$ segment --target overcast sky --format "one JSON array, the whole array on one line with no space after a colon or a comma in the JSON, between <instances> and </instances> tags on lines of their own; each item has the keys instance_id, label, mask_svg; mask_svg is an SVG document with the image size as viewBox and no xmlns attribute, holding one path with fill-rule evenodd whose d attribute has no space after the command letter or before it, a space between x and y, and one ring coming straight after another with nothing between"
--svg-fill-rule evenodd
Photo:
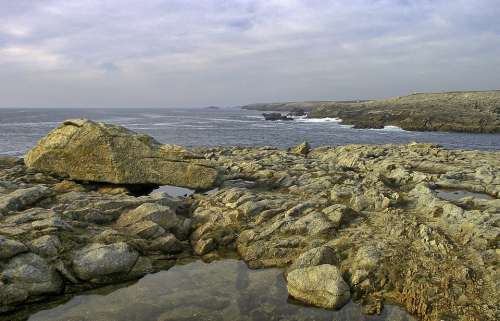
<instances>
[{"instance_id":1,"label":"overcast sky","mask_svg":"<svg viewBox=\"0 0 500 321\"><path fill-rule=\"evenodd\" d=\"M302 1L252 0L245 1L193 0L0 0L0 107L189 107L213 105L231 106L256 102L377 98L426 91L500 89L500 0L354 0L332 1L306 0Z\"/></svg>"}]
</instances>

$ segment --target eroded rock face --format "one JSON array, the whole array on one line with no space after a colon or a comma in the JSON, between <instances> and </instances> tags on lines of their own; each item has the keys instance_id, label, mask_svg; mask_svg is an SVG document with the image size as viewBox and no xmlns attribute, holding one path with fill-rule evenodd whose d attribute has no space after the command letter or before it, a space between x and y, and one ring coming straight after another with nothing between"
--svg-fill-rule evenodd
<instances>
[{"instance_id":1,"label":"eroded rock face","mask_svg":"<svg viewBox=\"0 0 500 321\"><path fill-rule=\"evenodd\" d=\"M197 160L197 156L178 146L162 145L149 136L138 134L122 127L81 119L65 121L61 126L53 130L38 143L25 157L26 165L31 168L68 177L75 180L121 184L143 184L174 185L197 189L207 189L214 185L218 174L214 168L203 165L201 160Z\"/></svg>"},{"instance_id":2,"label":"eroded rock face","mask_svg":"<svg viewBox=\"0 0 500 321\"><path fill-rule=\"evenodd\" d=\"M337 309L341 307L349 301L350 297L349 287L343 279L337 267L327 264L323 264L317 266L302 268L291 271L287 276L287 283L288 293L295 298L301 301L321 307L331 309Z\"/></svg>"}]
</instances>

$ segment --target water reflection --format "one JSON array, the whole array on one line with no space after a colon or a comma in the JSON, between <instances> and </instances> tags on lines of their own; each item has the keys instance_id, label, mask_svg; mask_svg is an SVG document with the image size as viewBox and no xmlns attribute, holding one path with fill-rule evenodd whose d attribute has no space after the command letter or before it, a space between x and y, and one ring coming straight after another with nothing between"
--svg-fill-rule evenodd
<instances>
[{"instance_id":1,"label":"water reflection","mask_svg":"<svg viewBox=\"0 0 500 321\"><path fill-rule=\"evenodd\" d=\"M192 195L195 191L191 189L169 185L162 185L157 189L153 190L153 193L160 192L166 192L168 195L176 197L179 196L187 196Z\"/></svg>"},{"instance_id":2,"label":"water reflection","mask_svg":"<svg viewBox=\"0 0 500 321\"><path fill-rule=\"evenodd\" d=\"M452 201L457 201L465 197L472 197L477 199L490 200L495 199L491 196L483 193L470 192L470 191L455 189L435 189L437 196L445 200Z\"/></svg>"},{"instance_id":3,"label":"water reflection","mask_svg":"<svg viewBox=\"0 0 500 321\"><path fill-rule=\"evenodd\" d=\"M298 321L315 320L341 321L346 320L367 320L408 321L414 319L398 307L387 305L380 316L364 316L359 306L351 302L339 311L330 311L296 304L288 299L286 286L280 269L249 270L243 262L235 260L224 260L210 263L205 263L198 261L146 276L134 284L103 295L95 294L80 295L53 309L38 312L30 317L31 321L53 320L90 321L114 321L151 320L155 321L180 320L192 321L249 320L261 321L270 320L294 320Z\"/></svg>"}]
</instances>

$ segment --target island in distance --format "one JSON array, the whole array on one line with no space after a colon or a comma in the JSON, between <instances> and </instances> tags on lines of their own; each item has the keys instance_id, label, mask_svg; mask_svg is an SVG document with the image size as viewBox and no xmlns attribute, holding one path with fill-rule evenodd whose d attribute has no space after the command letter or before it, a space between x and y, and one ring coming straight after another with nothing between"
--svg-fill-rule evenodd
<instances>
[{"instance_id":1,"label":"island in distance","mask_svg":"<svg viewBox=\"0 0 500 321\"><path fill-rule=\"evenodd\" d=\"M417 93L406 96L396 97L381 100L327 101L317 101L270 103L259 103L242 106L243 109L264 111L283 112L288 112L301 109L308 113L309 118L322 118L329 117L342 119L342 124L352 125L356 128L382 128L389 125L400 127L405 130L424 131L441 131L483 133L500 133L500 89L492 91L473 91L434 93Z\"/></svg>"}]
</instances>

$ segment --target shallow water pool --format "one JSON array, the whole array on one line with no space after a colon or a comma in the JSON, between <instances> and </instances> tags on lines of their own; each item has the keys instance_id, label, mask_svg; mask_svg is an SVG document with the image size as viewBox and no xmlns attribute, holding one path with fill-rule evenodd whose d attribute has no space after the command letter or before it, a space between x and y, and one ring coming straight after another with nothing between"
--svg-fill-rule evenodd
<instances>
[{"instance_id":1,"label":"shallow water pool","mask_svg":"<svg viewBox=\"0 0 500 321\"><path fill-rule=\"evenodd\" d=\"M494 199L493 197L487 194L467 191L468 190L452 189L444 189L440 188L442 189L436 189L435 191L438 197L439 197L445 200L452 201L457 201L465 197L472 197L477 199L490 200Z\"/></svg>"},{"instance_id":2,"label":"shallow water pool","mask_svg":"<svg viewBox=\"0 0 500 321\"><path fill-rule=\"evenodd\" d=\"M404 321L415 320L399 307L386 305L380 316L366 316L361 313L361 306L351 302L338 311L331 311L302 305L288 297L282 270L273 269L250 270L244 262L236 260L223 260L209 263L197 261L183 265L177 265L169 270L147 275L134 284L103 294L96 292L77 296L65 303L52 309L37 312L30 317L30 321L54 320L75 321L128 321L137 320L146 321L150 320L157 321L177 320L194 321L224 321L249 320L262 321L269 320L324 321L371 320Z\"/></svg>"},{"instance_id":3,"label":"shallow water pool","mask_svg":"<svg viewBox=\"0 0 500 321\"><path fill-rule=\"evenodd\" d=\"M169 185L163 185L158 188L153 190L152 193L161 192L165 192L169 195L174 197L183 196L181 197L192 195L195 191L191 189Z\"/></svg>"}]
</instances>

